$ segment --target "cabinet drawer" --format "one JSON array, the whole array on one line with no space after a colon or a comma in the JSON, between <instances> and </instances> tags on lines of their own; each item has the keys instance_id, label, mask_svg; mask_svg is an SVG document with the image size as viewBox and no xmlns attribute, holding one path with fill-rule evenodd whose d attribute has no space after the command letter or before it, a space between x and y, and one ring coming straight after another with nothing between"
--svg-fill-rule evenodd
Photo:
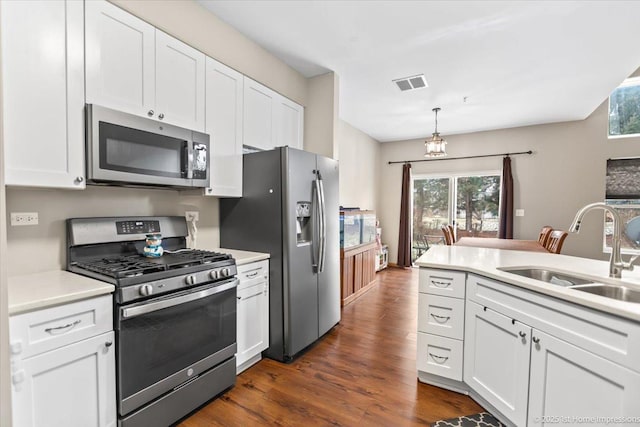
<instances>
[{"instance_id":1,"label":"cabinet drawer","mask_svg":"<svg viewBox=\"0 0 640 427\"><path fill-rule=\"evenodd\" d=\"M23 359L113 330L112 319L112 295L106 295L99 297L13 316L9 319L11 352Z\"/></svg>"},{"instance_id":2,"label":"cabinet drawer","mask_svg":"<svg viewBox=\"0 0 640 427\"><path fill-rule=\"evenodd\" d=\"M269 276L269 264L268 260L260 261L246 264L237 267L238 273L238 278L240 281L238 288L242 289L256 284L268 280Z\"/></svg>"},{"instance_id":3,"label":"cabinet drawer","mask_svg":"<svg viewBox=\"0 0 640 427\"><path fill-rule=\"evenodd\" d=\"M419 275L419 292L452 297L464 298L465 294L465 273L461 272L420 268Z\"/></svg>"},{"instance_id":4,"label":"cabinet drawer","mask_svg":"<svg viewBox=\"0 0 640 427\"><path fill-rule=\"evenodd\" d=\"M419 294L418 317L418 331L457 339L463 339L464 327L464 299L453 298L421 293Z\"/></svg>"},{"instance_id":5,"label":"cabinet drawer","mask_svg":"<svg viewBox=\"0 0 640 427\"><path fill-rule=\"evenodd\" d=\"M417 343L417 369L420 371L437 375L462 382L463 352L463 342L459 340L448 338L438 336L421 332L418 332Z\"/></svg>"}]
</instances>

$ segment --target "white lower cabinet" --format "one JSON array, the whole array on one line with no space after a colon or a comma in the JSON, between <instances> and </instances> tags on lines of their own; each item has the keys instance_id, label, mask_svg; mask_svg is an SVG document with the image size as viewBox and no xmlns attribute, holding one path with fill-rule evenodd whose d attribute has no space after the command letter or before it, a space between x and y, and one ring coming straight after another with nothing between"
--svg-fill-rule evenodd
<instances>
[{"instance_id":1,"label":"white lower cabinet","mask_svg":"<svg viewBox=\"0 0 640 427\"><path fill-rule=\"evenodd\" d=\"M464 382L518 426L526 426L530 351L531 328L523 324L477 304L467 300L466 310L464 376Z\"/></svg>"},{"instance_id":2,"label":"white lower cabinet","mask_svg":"<svg viewBox=\"0 0 640 427\"><path fill-rule=\"evenodd\" d=\"M114 334L112 327L112 295L107 295L82 301L12 316L10 320L10 338L13 427L51 426L80 427L110 427L116 425L115 355Z\"/></svg>"},{"instance_id":3,"label":"white lower cabinet","mask_svg":"<svg viewBox=\"0 0 640 427\"><path fill-rule=\"evenodd\" d=\"M115 365L114 332L110 332L88 339L24 360L20 370L13 374L13 385L12 402L14 427L27 426L63 426L68 427L115 426L116 418L115 395Z\"/></svg>"},{"instance_id":4,"label":"white lower cabinet","mask_svg":"<svg viewBox=\"0 0 640 427\"><path fill-rule=\"evenodd\" d=\"M431 295L454 289L464 273L439 270L421 269L418 315L417 360L418 377L421 381L463 392L467 391L493 414L509 425L521 426L566 425L627 425L639 416L640 388L640 367L637 362L639 352L640 324L624 319L473 274L467 275L466 286L459 294L466 295L464 309L464 340L457 340L455 319L459 318L460 305L451 298ZM461 359L462 381L458 384L450 381L457 380L456 360L458 352ZM456 343L464 346L457 351Z\"/></svg>"},{"instance_id":5,"label":"white lower cabinet","mask_svg":"<svg viewBox=\"0 0 640 427\"><path fill-rule=\"evenodd\" d=\"M240 281L237 292L237 351L236 355L237 373L239 373L261 360L261 352L269 347L269 285L268 276L269 272L268 261L261 261L238 266L238 277Z\"/></svg>"},{"instance_id":6,"label":"white lower cabinet","mask_svg":"<svg viewBox=\"0 0 640 427\"><path fill-rule=\"evenodd\" d=\"M539 426L551 424L574 425L621 425L630 423L623 421L625 417L638 417L640 413L640 374L620 366L603 358L539 331L534 330L529 389L529 413L528 426ZM619 417L617 422L612 421L615 417Z\"/></svg>"}]
</instances>

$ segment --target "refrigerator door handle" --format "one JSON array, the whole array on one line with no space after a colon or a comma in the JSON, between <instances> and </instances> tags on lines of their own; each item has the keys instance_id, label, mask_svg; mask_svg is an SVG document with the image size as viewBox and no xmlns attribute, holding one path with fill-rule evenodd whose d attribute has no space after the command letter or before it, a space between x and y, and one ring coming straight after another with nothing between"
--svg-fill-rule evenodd
<instances>
[{"instance_id":1,"label":"refrigerator door handle","mask_svg":"<svg viewBox=\"0 0 640 427\"><path fill-rule=\"evenodd\" d=\"M318 271L321 272L324 270L324 267L326 255L326 211L324 189L323 181L319 171L318 172L318 181L320 201L320 210L321 214L320 223L320 237Z\"/></svg>"},{"instance_id":2,"label":"refrigerator door handle","mask_svg":"<svg viewBox=\"0 0 640 427\"><path fill-rule=\"evenodd\" d=\"M313 183L313 196L314 200L312 202L314 219L313 217L312 255L312 266L318 273L320 265L320 243L316 240L322 234L320 216L321 218L320 205L320 185L317 176ZM316 242L318 252L316 255ZM314 173L318 174L315 170Z\"/></svg>"}]
</instances>

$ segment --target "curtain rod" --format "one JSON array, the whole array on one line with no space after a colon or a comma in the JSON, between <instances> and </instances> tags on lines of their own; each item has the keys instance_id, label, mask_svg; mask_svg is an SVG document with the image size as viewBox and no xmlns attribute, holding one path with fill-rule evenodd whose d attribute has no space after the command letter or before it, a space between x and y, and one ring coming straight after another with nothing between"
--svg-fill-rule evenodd
<instances>
[{"instance_id":1,"label":"curtain rod","mask_svg":"<svg viewBox=\"0 0 640 427\"><path fill-rule=\"evenodd\" d=\"M422 162L442 161L449 160L471 159L475 158L496 157L508 156L526 154L530 155L534 153L530 149L529 151L517 152L496 154L480 155L461 157L455 157L449 158L449 157L429 159L410 160L400 161L389 161L388 164L390 164Z\"/></svg>"}]
</instances>

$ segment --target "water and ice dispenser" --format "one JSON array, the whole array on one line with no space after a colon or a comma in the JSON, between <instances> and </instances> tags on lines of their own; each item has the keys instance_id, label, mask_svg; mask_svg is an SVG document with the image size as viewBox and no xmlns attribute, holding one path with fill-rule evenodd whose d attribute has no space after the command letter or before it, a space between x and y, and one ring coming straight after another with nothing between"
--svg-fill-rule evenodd
<instances>
[{"instance_id":1,"label":"water and ice dispenser","mask_svg":"<svg viewBox=\"0 0 640 427\"><path fill-rule=\"evenodd\" d=\"M296 222L297 244L299 245L309 243L311 240L312 233L311 214L311 202L297 202L296 207Z\"/></svg>"}]
</instances>

